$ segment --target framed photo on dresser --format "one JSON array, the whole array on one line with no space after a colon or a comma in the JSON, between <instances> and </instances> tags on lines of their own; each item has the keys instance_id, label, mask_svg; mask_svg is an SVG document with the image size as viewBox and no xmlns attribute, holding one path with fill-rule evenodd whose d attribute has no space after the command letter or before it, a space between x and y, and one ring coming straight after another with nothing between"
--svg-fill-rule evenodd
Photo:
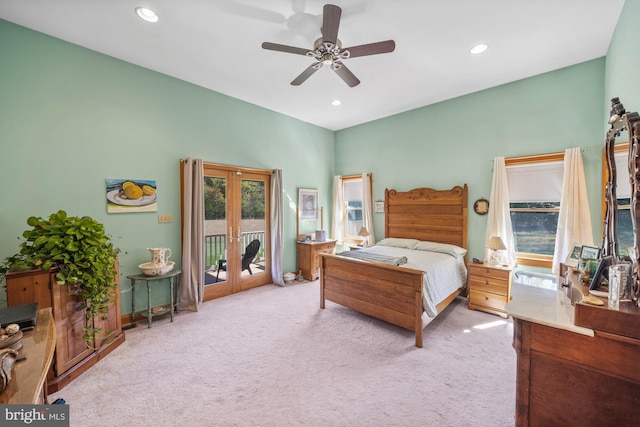
<instances>
[{"instance_id":1,"label":"framed photo on dresser","mask_svg":"<svg viewBox=\"0 0 640 427\"><path fill-rule=\"evenodd\" d=\"M591 259L599 259L600 257L600 248L593 246L591 246L583 245L581 250L580 257L580 258Z\"/></svg>"},{"instance_id":2,"label":"framed photo on dresser","mask_svg":"<svg viewBox=\"0 0 640 427\"><path fill-rule=\"evenodd\" d=\"M612 265L613 261L613 256L608 256L601 259L596 270L591 279L589 290L598 290L603 284L603 280L607 279L606 280L608 284L608 268Z\"/></svg>"},{"instance_id":3,"label":"framed photo on dresser","mask_svg":"<svg viewBox=\"0 0 640 427\"><path fill-rule=\"evenodd\" d=\"M578 267L579 258L580 258L582 251L582 246L584 245L580 245L574 244L572 249L567 256L567 257L565 261L565 265L569 267L576 268Z\"/></svg>"}]
</instances>

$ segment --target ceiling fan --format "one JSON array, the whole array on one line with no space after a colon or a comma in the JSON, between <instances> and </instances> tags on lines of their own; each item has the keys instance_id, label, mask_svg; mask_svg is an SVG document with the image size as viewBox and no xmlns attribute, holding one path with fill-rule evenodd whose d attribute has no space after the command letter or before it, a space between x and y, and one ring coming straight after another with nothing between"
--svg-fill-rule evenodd
<instances>
[{"instance_id":1,"label":"ceiling fan","mask_svg":"<svg viewBox=\"0 0 640 427\"><path fill-rule=\"evenodd\" d=\"M355 46L347 48L342 48L342 43L337 37L342 10L337 5L325 4L323 10L322 37L316 40L312 50L268 42L261 43L264 49L296 54L313 57L316 61L307 68L291 82L291 85L298 86L308 79L311 75L324 66L329 66L348 86L353 87L359 84L360 80L344 65L343 60L351 58L392 52L395 48L395 42L391 40Z\"/></svg>"}]
</instances>

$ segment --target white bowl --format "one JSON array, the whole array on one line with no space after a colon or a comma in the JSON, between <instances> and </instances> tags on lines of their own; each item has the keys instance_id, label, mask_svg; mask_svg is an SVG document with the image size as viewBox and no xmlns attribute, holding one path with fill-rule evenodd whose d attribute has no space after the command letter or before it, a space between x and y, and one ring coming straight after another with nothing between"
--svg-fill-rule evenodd
<instances>
[{"instance_id":1,"label":"white bowl","mask_svg":"<svg viewBox=\"0 0 640 427\"><path fill-rule=\"evenodd\" d=\"M157 276L164 275L170 272L173 268L175 263L172 261L167 261L165 265L161 265L155 264L151 262L144 263L139 265L139 267L145 275L152 276Z\"/></svg>"}]
</instances>

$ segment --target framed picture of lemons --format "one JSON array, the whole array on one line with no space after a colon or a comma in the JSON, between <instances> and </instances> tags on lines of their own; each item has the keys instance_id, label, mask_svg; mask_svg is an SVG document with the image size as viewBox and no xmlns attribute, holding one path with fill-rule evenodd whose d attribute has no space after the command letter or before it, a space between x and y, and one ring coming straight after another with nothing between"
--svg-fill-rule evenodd
<instances>
[{"instance_id":1,"label":"framed picture of lemons","mask_svg":"<svg viewBox=\"0 0 640 427\"><path fill-rule=\"evenodd\" d=\"M157 212L157 189L155 180L123 179L106 179L106 187L107 213L142 212Z\"/></svg>"}]
</instances>

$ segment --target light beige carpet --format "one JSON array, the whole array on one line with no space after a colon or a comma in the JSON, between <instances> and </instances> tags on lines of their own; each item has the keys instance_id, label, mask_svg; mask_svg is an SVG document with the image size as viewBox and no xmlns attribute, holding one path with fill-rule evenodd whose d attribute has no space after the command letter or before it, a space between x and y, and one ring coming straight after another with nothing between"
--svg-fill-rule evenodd
<instances>
[{"instance_id":1,"label":"light beige carpet","mask_svg":"<svg viewBox=\"0 0 640 427\"><path fill-rule=\"evenodd\" d=\"M50 399L64 398L70 406L71 426L463 426L510 426L514 424L516 356L512 344L512 323L495 316L466 309L466 299L459 298L425 328L425 348L415 348L412 333L329 302L325 310L319 309L319 286L317 282L292 284L284 288L271 285L205 303L199 312L180 312L170 324L168 316L155 320L150 330L141 322L137 328L127 330L125 343ZM498 323L483 330L473 326Z\"/></svg>"}]
</instances>

